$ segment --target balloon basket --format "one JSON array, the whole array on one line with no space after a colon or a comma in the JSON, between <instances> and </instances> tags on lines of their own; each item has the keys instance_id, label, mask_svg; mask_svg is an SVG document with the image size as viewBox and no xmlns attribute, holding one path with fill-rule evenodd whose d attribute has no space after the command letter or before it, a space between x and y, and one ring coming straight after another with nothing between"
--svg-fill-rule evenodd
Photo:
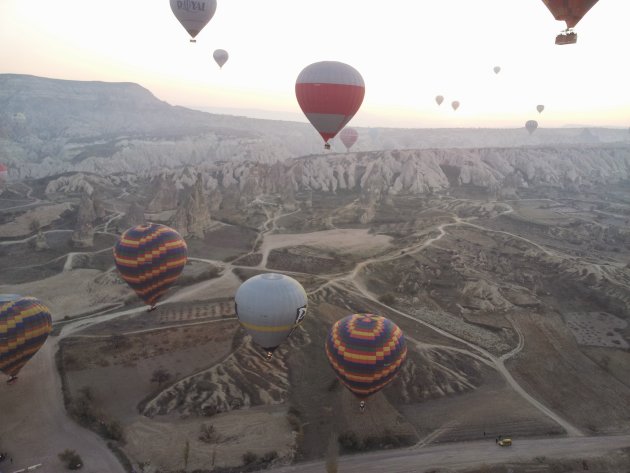
<instances>
[{"instance_id":1,"label":"balloon basket","mask_svg":"<svg viewBox=\"0 0 630 473\"><path fill-rule=\"evenodd\" d=\"M329 143L325 143L324 147L326 150L330 150L331 149L331 145Z\"/></svg>"},{"instance_id":2,"label":"balloon basket","mask_svg":"<svg viewBox=\"0 0 630 473\"><path fill-rule=\"evenodd\" d=\"M556 36L555 43L557 45L575 44L577 41L577 33L570 30L565 30Z\"/></svg>"}]
</instances>

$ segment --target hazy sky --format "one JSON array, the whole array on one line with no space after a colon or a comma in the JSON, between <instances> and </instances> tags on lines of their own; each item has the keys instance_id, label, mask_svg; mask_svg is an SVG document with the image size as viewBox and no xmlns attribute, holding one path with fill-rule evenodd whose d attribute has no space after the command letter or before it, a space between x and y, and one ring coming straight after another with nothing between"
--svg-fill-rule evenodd
<instances>
[{"instance_id":1,"label":"hazy sky","mask_svg":"<svg viewBox=\"0 0 630 473\"><path fill-rule=\"evenodd\" d=\"M527 119L537 119L542 127L582 124L601 126L630 126L630 62L628 54L627 20L630 16L630 0L600 0L577 26L578 40L576 45L555 46L554 37L565 25L556 21L541 0L228 0L218 0L217 13L193 43L172 13L168 0L0 0L0 73L21 73L62 79L137 82L170 104L199 108L207 107L267 110L305 121L294 95L295 79L305 66L324 59L346 62L361 72L366 84L365 101L350 125L411 127L522 126ZM228 49L230 59L221 71L211 57L215 48ZM433 100L439 93L446 99L440 108ZM453 113L450 102L460 100L460 109ZM546 110L539 116L535 105L544 103ZM497 65L503 70L496 76L492 69Z\"/></svg>"}]
</instances>

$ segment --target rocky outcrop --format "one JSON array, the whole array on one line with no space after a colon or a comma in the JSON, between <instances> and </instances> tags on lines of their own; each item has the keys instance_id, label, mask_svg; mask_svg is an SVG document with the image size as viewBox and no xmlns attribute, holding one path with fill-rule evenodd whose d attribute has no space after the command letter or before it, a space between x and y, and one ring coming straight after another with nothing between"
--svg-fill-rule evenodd
<instances>
[{"instance_id":1,"label":"rocky outcrop","mask_svg":"<svg viewBox=\"0 0 630 473\"><path fill-rule=\"evenodd\" d=\"M171 210L177 207L178 191L175 182L167 176L159 176L152 186L154 189L154 193L147 207L147 211L157 213L166 210Z\"/></svg>"},{"instance_id":2,"label":"rocky outcrop","mask_svg":"<svg viewBox=\"0 0 630 473\"><path fill-rule=\"evenodd\" d=\"M97 217L94 202L90 195L86 192L82 196L78 209L76 225L72 237L72 245L79 248L92 247L94 243L94 224Z\"/></svg>"},{"instance_id":3,"label":"rocky outcrop","mask_svg":"<svg viewBox=\"0 0 630 473\"><path fill-rule=\"evenodd\" d=\"M184 237L203 239L206 230L211 226L211 219L208 201L203 191L203 183L202 176L198 175L195 185L191 189L187 196L179 203L173 222L173 227Z\"/></svg>"},{"instance_id":4,"label":"rocky outcrop","mask_svg":"<svg viewBox=\"0 0 630 473\"><path fill-rule=\"evenodd\" d=\"M119 230L122 225L122 229L126 229L135 226L145 224L146 222L144 210L137 202L133 202L129 207L127 211L120 221Z\"/></svg>"}]
</instances>

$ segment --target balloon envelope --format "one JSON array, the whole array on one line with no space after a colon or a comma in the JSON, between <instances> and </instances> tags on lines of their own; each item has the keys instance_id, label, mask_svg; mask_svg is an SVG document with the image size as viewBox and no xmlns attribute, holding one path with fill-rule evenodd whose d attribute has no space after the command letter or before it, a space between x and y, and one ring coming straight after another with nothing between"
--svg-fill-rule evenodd
<instances>
[{"instance_id":1,"label":"balloon envelope","mask_svg":"<svg viewBox=\"0 0 630 473\"><path fill-rule=\"evenodd\" d=\"M222 49L218 49L213 52L213 57L216 63L222 68L222 67L227 61L229 57L228 52Z\"/></svg>"},{"instance_id":2,"label":"balloon envelope","mask_svg":"<svg viewBox=\"0 0 630 473\"><path fill-rule=\"evenodd\" d=\"M45 342L52 329L52 319L48 308L37 299L33 297L24 297L17 295L11 294L9 295L0 295L0 371L9 376L16 376L22 368L35 354Z\"/></svg>"},{"instance_id":3,"label":"balloon envelope","mask_svg":"<svg viewBox=\"0 0 630 473\"><path fill-rule=\"evenodd\" d=\"M347 127L342 130L340 134L340 138L342 142L348 151L355 144L358 139L359 135L357 129Z\"/></svg>"},{"instance_id":4,"label":"balloon envelope","mask_svg":"<svg viewBox=\"0 0 630 473\"><path fill-rule=\"evenodd\" d=\"M536 109L540 114L544 109L545 108L544 105L537 105Z\"/></svg>"},{"instance_id":5,"label":"balloon envelope","mask_svg":"<svg viewBox=\"0 0 630 473\"><path fill-rule=\"evenodd\" d=\"M435 100L438 105L441 105L444 99L445 98L441 95L439 95L435 97Z\"/></svg>"},{"instance_id":6,"label":"balloon envelope","mask_svg":"<svg viewBox=\"0 0 630 473\"><path fill-rule=\"evenodd\" d=\"M309 65L301 71L296 81L295 90L297 100L300 107L310 122L326 142L335 136L352 118L360 108L365 94L365 85L362 77L358 71L349 65L335 61L323 61Z\"/></svg>"},{"instance_id":7,"label":"balloon envelope","mask_svg":"<svg viewBox=\"0 0 630 473\"><path fill-rule=\"evenodd\" d=\"M395 323L385 317L369 314L352 314L336 322L331 329L328 335L325 346L327 356L330 364L342 383L354 394L360 398L365 398L378 391L394 380L406 357L407 351L406 345L402 331Z\"/></svg>"},{"instance_id":8,"label":"balloon envelope","mask_svg":"<svg viewBox=\"0 0 630 473\"><path fill-rule=\"evenodd\" d=\"M215 13L217 5L216 0L170 0L170 7L175 16L189 34L193 40L212 18Z\"/></svg>"},{"instance_id":9,"label":"balloon envelope","mask_svg":"<svg viewBox=\"0 0 630 473\"><path fill-rule=\"evenodd\" d=\"M453 101L451 105L452 105L453 110L457 110L459 108L460 104L460 102L458 101Z\"/></svg>"},{"instance_id":10,"label":"balloon envelope","mask_svg":"<svg viewBox=\"0 0 630 473\"><path fill-rule=\"evenodd\" d=\"M8 169L4 164L0 163L0 184L2 184L7 179L8 175Z\"/></svg>"},{"instance_id":11,"label":"balloon envelope","mask_svg":"<svg viewBox=\"0 0 630 473\"><path fill-rule=\"evenodd\" d=\"M148 224L132 227L124 232L114 247L114 255L115 263L122 277L144 302L153 306L176 280L182 272L187 261L187 246L184 240L177 231L164 225L156 224Z\"/></svg>"},{"instance_id":12,"label":"balloon envelope","mask_svg":"<svg viewBox=\"0 0 630 473\"><path fill-rule=\"evenodd\" d=\"M543 0L544 3L553 15L556 20L566 22L567 28L574 28L577 24L585 15L597 2L599 0Z\"/></svg>"},{"instance_id":13,"label":"balloon envelope","mask_svg":"<svg viewBox=\"0 0 630 473\"><path fill-rule=\"evenodd\" d=\"M501 67L497 66L496 65L493 69L494 73L497 74L501 71Z\"/></svg>"},{"instance_id":14,"label":"balloon envelope","mask_svg":"<svg viewBox=\"0 0 630 473\"><path fill-rule=\"evenodd\" d=\"M256 343L266 350L271 352L283 342L303 320L307 311L307 295L300 283L291 277L276 273L265 273L253 277L247 280L240 285L235 295L235 305L236 313L240 323Z\"/></svg>"},{"instance_id":15,"label":"balloon envelope","mask_svg":"<svg viewBox=\"0 0 630 473\"><path fill-rule=\"evenodd\" d=\"M528 120L525 125L526 128L529 133L531 134L536 130L538 126L538 122L534 120Z\"/></svg>"}]
</instances>

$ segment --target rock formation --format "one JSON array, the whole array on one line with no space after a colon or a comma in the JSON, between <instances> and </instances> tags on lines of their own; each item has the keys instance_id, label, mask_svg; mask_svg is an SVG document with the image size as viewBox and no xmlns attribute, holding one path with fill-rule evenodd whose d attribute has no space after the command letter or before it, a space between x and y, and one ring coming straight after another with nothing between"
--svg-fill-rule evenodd
<instances>
[{"instance_id":1,"label":"rock formation","mask_svg":"<svg viewBox=\"0 0 630 473\"><path fill-rule=\"evenodd\" d=\"M211 221L209 206L208 201L203 191L203 180L201 175L199 174L195 183L186 197L179 203L172 225L183 237L195 238L202 239L206 230L210 227Z\"/></svg>"},{"instance_id":2,"label":"rock formation","mask_svg":"<svg viewBox=\"0 0 630 473\"><path fill-rule=\"evenodd\" d=\"M78 209L76 224L72 237L72 242L73 246L81 248L92 247L94 243L94 225L96 218L96 212L93 199L86 191L82 196Z\"/></svg>"}]
</instances>

